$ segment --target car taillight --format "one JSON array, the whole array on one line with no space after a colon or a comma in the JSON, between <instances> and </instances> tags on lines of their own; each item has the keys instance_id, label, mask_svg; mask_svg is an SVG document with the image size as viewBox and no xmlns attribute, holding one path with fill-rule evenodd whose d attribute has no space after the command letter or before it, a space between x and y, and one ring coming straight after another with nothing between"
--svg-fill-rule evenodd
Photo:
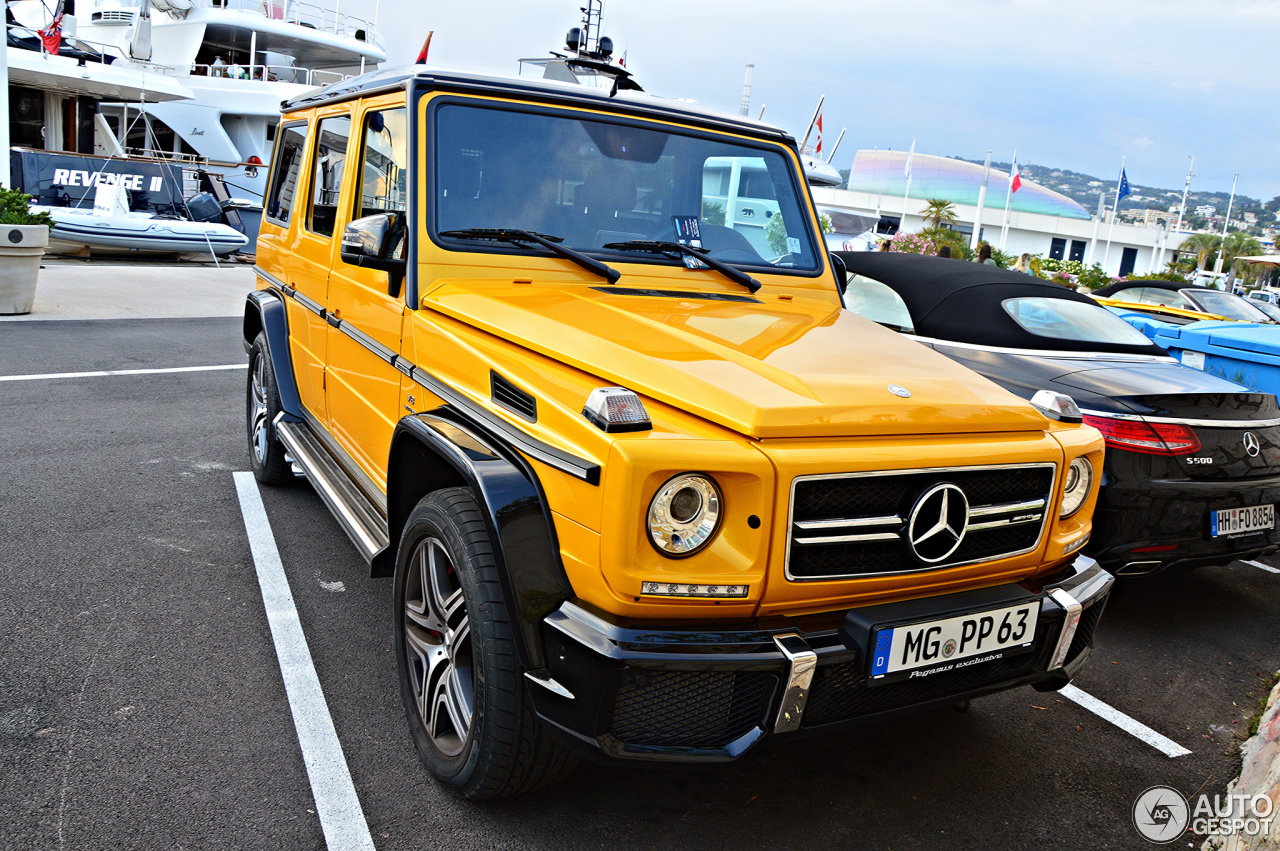
<instances>
[{"instance_id":1,"label":"car taillight","mask_svg":"<svg viewBox=\"0 0 1280 851\"><path fill-rule=\"evenodd\" d=\"M1186 425L1174 423L1150 423L1142 421L1116 419L1089 415L1084 415L1084 423L1100 430L1107 445L1135 452L1162 455L1181 455L1196 452L1201 448L1200 440L1193 430Z\"/></svg>"}]
</instances>

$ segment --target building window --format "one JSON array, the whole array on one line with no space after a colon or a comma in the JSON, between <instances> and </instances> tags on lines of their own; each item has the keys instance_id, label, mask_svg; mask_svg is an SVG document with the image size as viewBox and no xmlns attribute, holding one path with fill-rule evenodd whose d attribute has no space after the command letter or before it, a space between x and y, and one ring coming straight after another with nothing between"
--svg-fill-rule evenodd
<instances>
[{"instance_id":1,"label":"building window","mask_svg":"<svg viewBox=\"0 0 1280 851\"><path fill-rule=\"evenodd\" d=\"M1066 247L1066 239L1056 237L1051 239L1051 243L1049 257L1060 261L1064 259Z\"/></svg>"},{"instance_id":2,"label":"building window","mask_svg":"<svg viewBox=\"0 0 1280 851\"><path fill-rule=\"evenodd\" d=\"M1083 263L1086 249L1086 242L1082 240L1072 240L1070 248L1069 260Z\"/></svg>"}]
</instances>

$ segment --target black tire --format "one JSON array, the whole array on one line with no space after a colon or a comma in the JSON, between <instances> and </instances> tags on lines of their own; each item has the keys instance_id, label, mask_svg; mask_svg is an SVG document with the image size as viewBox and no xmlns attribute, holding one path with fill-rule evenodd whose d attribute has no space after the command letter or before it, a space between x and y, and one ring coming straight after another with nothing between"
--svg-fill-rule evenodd
<instances>
[{"instance_id":1,"label":"black tire","mask_svg":"<svg viewBox=\"0 0 1280 851\"><path fill-rule=\"evenodd\" d=\"M420 501L408 519L400 541L394 578L395 646L400 689L414 744L423 763L438 781L463 799L486 800L524 793L568 777L579 759L552 741L529 707L515 640L485 524L470 488L452 488L431 493Z\"/></svg>"},{"instance_id":2,"label":"black tire","mask_svg":"<svg viewBox=\"0 0 1280 851\"><path fill-rule=\"evenodd\" d=\"M285 484L293 480L291 466L285 458L286 451L275 432L274 420L281 408L274 369L269 355L265 333L259 333L251 347L246 396L246 413L248 444L252 471L259 482L269 485Z\"/></svg>"}]
</instances>

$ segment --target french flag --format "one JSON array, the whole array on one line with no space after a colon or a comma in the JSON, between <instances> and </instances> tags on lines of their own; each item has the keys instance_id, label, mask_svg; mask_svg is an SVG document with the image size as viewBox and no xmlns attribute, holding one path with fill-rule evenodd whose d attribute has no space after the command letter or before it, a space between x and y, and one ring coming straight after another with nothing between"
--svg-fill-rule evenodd
<instances>
[{"instance_id":1,"label":"french flag","mask_svg":"<svg viewBox=\"0 0 1280 851\"><path fill-rule=\"evenodd\" d=\"M1010 193L1016 193L1022 184L1020 173L1016 160L1012 166L1010 186Z\"/></svg>"}]
</instances>

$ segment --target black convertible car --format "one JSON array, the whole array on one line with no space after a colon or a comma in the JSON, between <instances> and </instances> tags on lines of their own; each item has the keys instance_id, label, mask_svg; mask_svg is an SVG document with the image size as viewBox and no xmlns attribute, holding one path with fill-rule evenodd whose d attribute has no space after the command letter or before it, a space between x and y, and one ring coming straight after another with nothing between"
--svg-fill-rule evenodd
<instances>
[{"instance_id":1,"label":"black convertible car","mask_svg":"<svg viewBox=\"0 0 1280 851\"><path fill-rule=\"evenodd\" d=\"M1023 397L1045 390L1070 395L1082 410L1084 421L1102 431L1108 447L1091 541L1084 549L1111 571L1122 574L1147 573L1171 567L1195 567L1254 557L1280 549L1274 509L1280 498L1280 411L1275 398L1179 364L1135 329L1087 297L1051 282L989 266L941 258L890 252L836 252L848 269L845 303L847 309L911 336Z\"/></svg>"}]
</instances>

